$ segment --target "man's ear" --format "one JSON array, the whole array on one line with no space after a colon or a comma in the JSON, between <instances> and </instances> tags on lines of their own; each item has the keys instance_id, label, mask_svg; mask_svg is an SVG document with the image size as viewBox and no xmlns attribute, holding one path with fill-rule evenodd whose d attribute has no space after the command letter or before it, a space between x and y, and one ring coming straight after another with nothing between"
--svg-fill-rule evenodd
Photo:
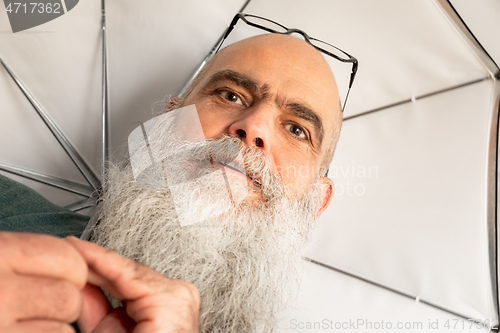
<instances>
[{"instance_id":1,"label":"man's ear","mask_svg":"<svg viewBox=\"0 0 500 333\"><path fill-rule=\"evenodd\" d=\"M326 209L329 205L333 196L334 190L334 185L333 181L329 178L321 176L319 180L320 202L320 204L315 216L316 220Z\"/></svg>"},{"instance_id":2,"label":"man's ear","mask_svg":"<svg viewBox=\"0 0 500 333\"><path fill-rule=\"evenodd\" d=\"M181 102L181 99L179 97L175 97L171 99L170 99L169 103L167 107L166 111L170 111L171 110Z\"/></svg>"}]
</instances>

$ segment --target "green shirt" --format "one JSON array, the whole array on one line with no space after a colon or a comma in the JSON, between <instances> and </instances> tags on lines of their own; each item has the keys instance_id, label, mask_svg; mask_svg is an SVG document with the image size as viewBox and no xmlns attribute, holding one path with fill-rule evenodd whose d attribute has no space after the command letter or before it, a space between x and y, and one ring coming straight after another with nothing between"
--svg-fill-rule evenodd
<instances>
[{"instance_id":1,"label":"green shirt","mask_svg":"<svg viewBox=\"0 0 500 333\"><path fill-rule=\"evenodd\" d=\"M4 176L0 175L0 231L12 231L36 233L48 234L59 237L63 237L71 235L78 237L82 234L87 223L88 223L89 217L78 214L52 203L30 188L13 180ZM77 333L80 331L76 323L71 324Z\"/></svg>"},{"instance_id":2,"label":"green shirt","mask_svg":"<svg viewBox=\"0 0 500 333\"><path fill-rule=\"evenodd\" d=\"M89 217L78 214L52 203L30 188L11 179L4 176L0 175L0 230L48 234L55 236L62 237L73 235L79 238L89 220Z\"/></svg>"}]
</instances>

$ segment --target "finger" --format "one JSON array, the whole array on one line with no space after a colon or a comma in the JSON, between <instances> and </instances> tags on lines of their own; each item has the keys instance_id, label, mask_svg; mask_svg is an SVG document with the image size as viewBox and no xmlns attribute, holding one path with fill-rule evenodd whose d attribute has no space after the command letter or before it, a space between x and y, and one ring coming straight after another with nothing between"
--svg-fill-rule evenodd
<instances>
[{"instance_id":1,"label":"finger","mask_svg":"<svg viewBox=\"0 0 500 333\"><path fill-rule=\"evenodd\" d=\"M119 299L126 302L126 314L138 324L133 330L139 332L164 332L167 326L170 332L198 332L200 298L199 293L195 286L186 282L166 278L151 269L94 244L72 238L66 240L78 250L89 266L89 283L97 285L107 290L110 294ZM101 324L96 328L97 332Z\"/></svg>"},{"instance_id":2,"label":"finger","mask_svg":"<svg viewBox=\"0 0 500 333\"><path fill-rule=\"evenodd\" d=\"M55 278L64 279L72 283L81 289L85 285L87 278L87 266L84 260L75 249L63 240L55 237L45 235L22 233L4 232L0 232L0 271L7 270L20 274L27 275L35 275Z\"/></svg>"},{"instance_id":3,"label":"finger","mask_svg":"<svg viewBox=\"0 0 500 333\"><path fill-rule=\"evenodd\" d=\"M121 333L131 332L136 324L132 319L130 319L127 315L124 308L121 307L114 310L107 315L92 332L97 333L106 332Z\"/></svg>"},{"instance_id":4,"label":"finger","mask_svg":"<svg viewBox=\"0 0 500 333\"><path fill-rule=\"evenodd\" d=\"M147 267L125 258L114 252L103 248L95 244L77 239L73 237L69 237L65 239L76 248L88 264L89 270L89 283L103 288L109 292L115 297L121 300L134 300L156 292L165 287L165 278Z\"/></svg>"},{"instance_id":5,"label":"finger","mask_svg":"<svg viewBox=\"0 0 500 333\"><path fill-rule=\"evenodd\" d=\"M11 274L5 276L1 276L2 283L0 287L1 302L9 305L0 312L0 322L14 322L20 320L46 319L69 323L76 321L79 315L81 307L81 297L78 288L68 281L44 277L22 276Z\"/></svg>"},{"instance_id":6,"label":"finger","mask_svg":"<svg viewBox=\"0 0 500 333\"><path fill-rule=\"evenodd\" d=\"M31 333L35 332L40 333L75 333L75 330L69 324L61 323L63 322L40 320L34 320L30 321L26 321L17 323L14 327L9 327L6 332L13 333Z\"/></svg>"},{"instance_id":7,"label":"finger","mask_svg":"<svg viewBox=\"0 0 500 333\"><path fill-rule=\"evenodd\" d=\"M95 328L112 309L111 305L100 288L87 284L81 292L82 298L82 307L78 321L79 327L82 333L93 332Z\"/></svg>"}]
</instances>

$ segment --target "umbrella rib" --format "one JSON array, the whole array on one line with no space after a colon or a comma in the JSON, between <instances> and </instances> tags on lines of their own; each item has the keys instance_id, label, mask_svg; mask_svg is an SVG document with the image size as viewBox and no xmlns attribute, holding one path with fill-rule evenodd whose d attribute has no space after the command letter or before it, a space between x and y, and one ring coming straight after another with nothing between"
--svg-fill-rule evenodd
<instances>
[{"instance_id":1,"label":"umbrella rib","mask_svg":"<svg viewBox=\"0 0 500 333\"><path fill-rule=\"evenodd\" d=\"M318 261L307 257L303 257L304 260L309 262L320 266L337 272L362 281L370 284L374 286L379 287L392 292L411 299L427 305L448 313L464 319L469 320L469 317L447 309L438 305L434 304L400 291L378 283L370 280L348 272L343 270Z\"/></svg>"},{"instance_id":2,"label":"umbrella rib","mask_svg":"<svg viewBox=\"0 0 500 333\"><path fill-rule=\"evenodd\" d=\"M86 197L92 197L93 189L89 186L82 184L63 179L33 171L2 163L0 163L0 170L22 177L28 179L35 181L69 192Z\"/></svg>"},{"instance_id":3,"label":"umbrella rib","mask_svg":"<svg viewBox=\"0 0 500 333\"><path fill-rule=\"evenodd\" d=\"M63 207L74 212L77 212L87 208L94 207L95 205L95 200L91 200L89 203L89 199L83 199L85 200L78 201L72 204Z\"/></svg>"},{"instance_id":4,"label":"umbrella rib","mask_svg":"<svg viewBox=\"0 0 500 333\"><path fill-rule=\"evenodd\" d=\"M454 7L450 0L435 0L438 6L464 40L465 42L479 59L482 64L487 70L491 77L498 77L500 73L500 69L496 63L469 28L458 12Z\"/></svg>"},{"instance_id":5,"label":"umbrella rib","mask_svg":"<svg viewBox=\"0 0 500 333\"><path fill-rule=\"evenodd\" d=\"M488 242L489 260L491 285L493 293L495 311L498 315L500 309L499 290L498 261L497 263L498 245L497 239L498 229L498 189L499 145L498 147L500 126L499 122L500 104L500 85L497 81L495 85L495 97L493 106L494 110L490 128L488 165L488 180L487 209L488 213L487 217L488 227Z\"/></svg>"},{"instance_id":6,"label":"umbrella rib","mask_svg":"<svg viewBox=\"0 0 500 333\"><path fill-rule=\"evenodd\" d=\"M185 96L184 96L188 89L190 85L193 81L198 75L210 59L215 53L219 47L224 38L225 31L224 31L213 47L200 64L195 70L194 72L186 82L182 88L178 95L181 97L187 97ZM252 0L246 0L245 2L238 12L241 13L243 12L250 2Z\"/></svg>"},{"instance_id":7,"label":"umbrella rib","mask_svg":"<svg viewBox=\"0 0 500 333\"><path fill-rule=\"evenodd\" d=\"M109 161L109 115L108 92L108 67L107 50L106 29L105 6L105 0L101 0L102 18L102 148L102 153L101 160L102 158L101 172L102 176L101 177L103 183L106 178L106 168Z\"/></svg>"},{"instance_id":8,"label":"umbrella rib","mask_svg":"<svg viewBox=\"0 0 500 333\"><path fill-rule=\"evenodd\" d=\"M405 104L414 102L417 100L433 96L442 93L450 91L478 83L489 80L491 80L491 76L489 76L482 78L469 82L464 83L450 87L428 93L408 99L407 99L387 105L370 110L366 111L350 116L343 118L343 121L345 121L353 119L381 111Z\"/></svg>"},{"instance_id":9,"label":"umbrella rib","mask_svg":"<svg viewBox=\"0 0 500 333\"><path fill-rule=\"evenodd\" d=\"M69 157L92 188L96 191L99 187L99 180L97 177L85 161L61 130L30 92L29 92L27 88L5 63L1 57L0 62L10 76L41 118L45 124Z\"/></svg>"}]
</instances>

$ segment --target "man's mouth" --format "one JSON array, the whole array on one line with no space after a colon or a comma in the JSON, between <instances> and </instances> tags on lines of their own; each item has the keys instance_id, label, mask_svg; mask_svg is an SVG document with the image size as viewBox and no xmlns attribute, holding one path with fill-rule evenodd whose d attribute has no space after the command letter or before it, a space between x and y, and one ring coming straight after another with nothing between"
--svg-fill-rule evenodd
<instances>
[{"instance_id":1,"label":"man's mouth","mask_svg":"<svg viewBox=\"0 0 500 333\"><path fill-rule=\"evenodd\" d=\"M239 167L231 163L228 163L220 161L221 162L213 161L214 165L217 167L225 169L225 171L236 175L240 177L243 176L250 182L254 179L243 170Z\"/></svg>"}]
</instances>

